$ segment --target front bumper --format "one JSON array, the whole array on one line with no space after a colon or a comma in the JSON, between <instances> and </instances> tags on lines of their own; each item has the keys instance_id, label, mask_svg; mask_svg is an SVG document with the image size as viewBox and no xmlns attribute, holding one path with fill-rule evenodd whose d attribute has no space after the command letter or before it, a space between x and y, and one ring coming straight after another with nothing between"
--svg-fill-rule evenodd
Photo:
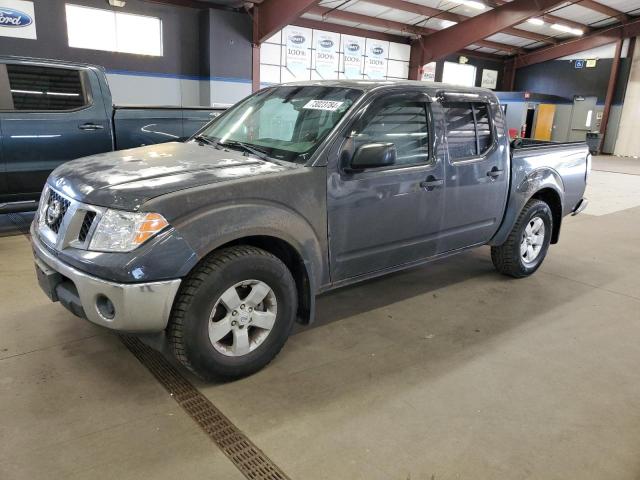
<instances>
[{"instance_id":1,"label":"front bumper","mask_svg":"<svg viewBox=\"0 0 640 480\"><path fill-rule=\"evenodd\" d=\"M31 226L31 236L37 275L41 287L53 301L59 301L71 312L96 324L114 330L132 332L156 332L166 328L175 296L181 283L181 279L155 282L129 284L109 282L82 272L61 261L46 249Z\"/></svg>"}]
</instances>

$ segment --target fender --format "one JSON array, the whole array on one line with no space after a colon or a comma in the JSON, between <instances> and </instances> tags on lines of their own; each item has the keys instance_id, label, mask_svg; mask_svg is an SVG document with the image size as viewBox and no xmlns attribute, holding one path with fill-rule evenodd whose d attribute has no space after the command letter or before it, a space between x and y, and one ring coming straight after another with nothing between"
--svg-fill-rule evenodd
<instances>
[{"instance_id":1,"label":"fender","mask_svg":"<svg viewBox=\"0 0 640 480\"><path fill-rule=\"evenodd\" d=\"M174 225L193 249L200 260L219 247L234 241L253 236L267 236L281 240L292 246L303 260L312 289L314 294L318 285L328 282L328 266L322 252L326 252L326 239L319 238L311 224L301 215L287 206L264 200L254 200L240 204L232 202L217 204L212 208L195 212L178 220Z\"/></svg>"},{"instance_id":2,"label":"fender","mask_svg":"<svg viewBox=\"0 0 640 480\"><path fill-rule=\"evenodd\" d=\"M532 171L520 178L515 173L516 169L514 169L514 176L512 186L509 195L506 211L501 224L498 230L488 244L492 246L499 246L505 242L525 204L537 193L544 189L550 189L554 191L560 199L561 205L561 213L564 212L564 206L565 202L564 193L564 185L561 177L556 170L548 167L542 167ZM556 239L559 231L562 213L558 224L554 226L555 232Z\"/></svg>"}]
</instances>

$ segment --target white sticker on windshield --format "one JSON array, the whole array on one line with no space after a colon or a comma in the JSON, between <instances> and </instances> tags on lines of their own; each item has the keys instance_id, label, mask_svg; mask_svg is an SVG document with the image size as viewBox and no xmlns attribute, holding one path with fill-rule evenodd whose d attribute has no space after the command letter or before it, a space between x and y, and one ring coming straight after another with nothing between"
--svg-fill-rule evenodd
<instances>
[{"instance_id":1,"label":"white sticker on windshield","mask_svg":"<svg viewBox=\"0 0 640 480\"><path fill-rule=\"evenodd\" d=\"M331 111L336 111L344 102L339 101L321 100L311 100L306 104L304 105L303 109L309 109Z\"/></svg>"}]
</instances>

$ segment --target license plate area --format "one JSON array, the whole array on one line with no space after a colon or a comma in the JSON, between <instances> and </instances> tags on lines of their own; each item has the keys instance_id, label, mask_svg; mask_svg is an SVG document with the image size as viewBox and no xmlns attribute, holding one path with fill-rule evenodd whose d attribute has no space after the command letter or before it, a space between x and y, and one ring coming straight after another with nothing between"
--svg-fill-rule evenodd
<instances>
[{"instance_id":1,"label":"license plate area","mask_svg":"<svg viewBox=\"0 0 640 480\"><path fill-rule=\"evenodd\" d=\"M38 282L40 287L53 302L57 302L59 300L56 291L56 287L65 279L62 275L46 266L41 262L35 261L35 268Z\"/></svg>"}]
</instances>

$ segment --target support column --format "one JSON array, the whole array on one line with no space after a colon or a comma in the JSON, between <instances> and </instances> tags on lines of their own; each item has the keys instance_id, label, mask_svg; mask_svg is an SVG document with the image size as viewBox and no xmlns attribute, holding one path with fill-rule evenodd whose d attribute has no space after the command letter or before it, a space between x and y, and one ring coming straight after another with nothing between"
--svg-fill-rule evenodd
<instances>
[{"instance_id":1,"label":"support column","mask_svg":"<svg viewBox=\"0 0 640 480\"><path fill-rule=\"evenodd\" d=\"M410 56L409 71L409 80L421 80L422 76L423 64L421 63L422 55L422 38L418 38L420 39L413 40L411 44Z\"/></svg>"},{"instance_id":2,"label":"support column","mask_svg":"<svg viewBox=\"0 0 640 480\"><path fill-rule=\"evenodd\" d=\"M600 126L601 140L600 146L603 145L609 118L612 103L619 72L622 45L624 40L621 38L617 40L616 45L615 53L612 64L603 112L603 114Z\"/></svg>"},{"instance_id":3,"label":"support column","mask_svg":"<svg viewBox=\"0 0 640 480\"><path fill-rule=\"evenodd\" d=\"M260 89L260 45L256 44L252 44L252 92L255 92Z\"/></svg>"},{"instance_id":4,"label":"support column","mask_svg":"<svg viewBox=\"0 0 640 480\"><path fill-rule=\"evenodd\" d=\"M260 26L259 22L260 18L260 8L258 5L254 5L252 19L252 34L253 38L252 43L252 92L255 92L260 89L260 53L259 32Z\"/></svg>"},{"instance_id":5,"label":"support column","mask_svg":"<svg viewBox=\"0 0 640 480\"><path fill-rule=\"evenodd\" d=\"M504 75L502 84L503 90L508 91L513 91L515 86L515 77L516 73L515 60L511 59L505 62L503 71Z\"/></svg>"}]
</instances>

